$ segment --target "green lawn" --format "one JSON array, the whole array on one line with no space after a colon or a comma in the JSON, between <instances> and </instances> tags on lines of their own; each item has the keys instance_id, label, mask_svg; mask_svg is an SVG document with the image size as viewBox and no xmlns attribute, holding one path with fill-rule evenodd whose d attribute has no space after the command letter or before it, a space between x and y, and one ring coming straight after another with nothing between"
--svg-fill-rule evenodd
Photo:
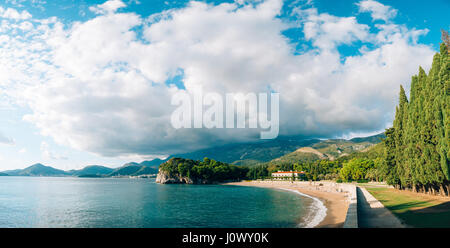
<instances>
[{"instance_id":1,"label":"green lawn","mask_svg":"<svg viewBox=\"0 0 450 248\"><path fill-rule=\"evenodd\" d=\"M446 201L443 199L434 198L408 192L403 192L387 188L383 188L367 187L366 189L387 208L408 225L414 227L425 227L429 228L438 227L450 227L450 200Z\"/></svg>"}]
</instances>

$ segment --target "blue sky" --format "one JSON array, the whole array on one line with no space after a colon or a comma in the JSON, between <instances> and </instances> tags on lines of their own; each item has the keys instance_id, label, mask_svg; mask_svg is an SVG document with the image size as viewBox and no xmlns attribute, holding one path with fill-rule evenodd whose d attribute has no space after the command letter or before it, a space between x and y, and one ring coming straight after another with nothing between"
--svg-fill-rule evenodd
<instances>
[{"instance_id":1,"label":"blue sky","mask_svg":"<svg viewBox=\"0 0 450 248\"><path fill-rule=\"evenodd\" d=\"M449 29L449 21L448 12L450 9L450 2L445 0L433 0L429 2L405 0L379 0L380 3L391 6L395 9L399 10L397 15L394 19L397 23L402 23L411 28L423 29L428 28L430 31L428 35L421 37L420 41L424 43L433 45L437 49L437 44L440 40L440 29ZM36 18L44 18L56 16L62 19L67 23L75 21L85 21L95 16L95 14L89 11L89 7L104 3L104 0L93 0L89 1L85 0L66 0L52 1L38 0L34 1L26 0L7 0L2 6L26 10ZM357 15L360 22L368 24L372 22L369 13L358 14L357 0L341 0L337 1L325 0L313 0L312 5L316 7L321 11L334 15L341 16L353 16ZM128 1L123 1L129 5L121 10L137 13L142 16L148 16L168 9L185 7L190 1L168 0L169 1L152 0L143 0L135 1L132 0ZM292 0L294 1L284 1L284 5L287 10L292 9L288 6L295 6L297 2L306 2L304 1ZM235 2L233 1L208 0L203 2L214 4L219 4L225 2Z\"/></svg>"},{"instance_id":2,"label":"blue sky","mask_svg":"<svg viewBox=\"0 0 450 248\"><path fill-rule=\"evenodd\" d=\"M176 90L188 90L191 85L201 84L205 89L223 93L243 90L257 92L271 87L281 93L281 134L323 138L348 137L379 132L391 124L399 84L409 87L409 79L420 67L429 68L431 55L438 50L441 29L449 30L450 2L445 0L423 1L298 0L292 1L205 1L201 2L144 0L80 1L6 0L0 4L0 51L3 58L0 62L0 152L0 171L24 167L39 162L63 169L80 168L90 164L100 164L116 167L130 161L136 161L228 143L254 141L255 134L250 131L222 130L191 130L175 131L166 125L171 110L167 101Z\"/></svg>"}]
</instances>

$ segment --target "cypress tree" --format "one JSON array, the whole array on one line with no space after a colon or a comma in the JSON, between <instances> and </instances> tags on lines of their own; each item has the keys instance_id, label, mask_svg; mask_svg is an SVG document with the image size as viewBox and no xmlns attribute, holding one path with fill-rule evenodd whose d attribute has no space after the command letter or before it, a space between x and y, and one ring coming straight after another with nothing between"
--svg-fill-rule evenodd
<instances>
[{"instance_id":1,"label":"cypress tree","mask_svg":"<svg viewBox=\"0 0 450 248\"><path fill-rule=\"evenodd\" d=\"M381 173L385 179L388 184L393 185L397 188L401 186L397 173L396 167L395 154L391 151L395 151L395 132L394 128L390 128L385 131L386 138L383 140L384 146L383 162L382 162L380 167Z\"/></svg>"},{"instance_id":2,"label":"cypress tree","mask_svg":"<svg viewBox=\"0 0 450 248\"><path fill-rule=\"evenodd\" d=\"M449 146L450 134L450 122L449 118L450 114L450 89L449 85L450 81L450 66L448 52L448 42L447 45L441 44L440 51L440 65L439 72L437 76L437 83L436 92L440 92L440 99L439 103L440 107L440 111L434 114L438 120L439 130L437 131L438 141L437 150L440 156L440 164L445 178L444 183L446 187L447 194L450 195L450 151ZM448 32L447 37L448 39Z\"/></svg>"},{"instance_id":3,"label":"cypress tree","mask_svg":"<svg viewBox=\"0 0 450 248\"><path fill-rule=\"evenodd\" d=\"M450 130L449 115L450 91L449 87L450 69L448 50L446 44L441 44L440 52L434 56L432 66L428 74L420 66L418 75L412 77L409 103L406 96L404 88L400 86L399 104L396 108L396 112L393 127L386 130L386 139L384 140L385 150L380 171L388 183L394 185L398 188L433 193L450 194L450 165L449 136Z\"/></svg>"},{"instance_id":4,"label":"cypress tree","mask_svg":"<svg viewBox=\"0 0 450 248\"><path fill-rule=\"evenodd\" d=\"M408 101L403 86L400 86L399 106L396 108L396 112L395 119L393 124L394 130L393 134L395 142L395 151L393 155L394 156L396 172L402 185L408 185L408 178L410 178L410 170L404 162L405 156L404 158L405 149L404 145L405 143L403 138L405 133L404 126L407 120L406 114Z\"/></svg>"}]
</instances>

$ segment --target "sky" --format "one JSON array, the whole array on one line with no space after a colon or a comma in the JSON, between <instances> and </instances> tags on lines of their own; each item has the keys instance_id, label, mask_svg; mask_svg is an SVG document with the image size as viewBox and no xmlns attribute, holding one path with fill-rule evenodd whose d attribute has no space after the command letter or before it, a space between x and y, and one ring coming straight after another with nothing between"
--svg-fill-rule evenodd
<instances>
[{"instance_id":1,"label":"sky","mask_svg":"<svg viewBox=\"0 0 450 248\"><path fill-rule=\"evenodd\" d=\"M189 92L198 85L208 92L230 93L241 92L276 92L280 94L280 136L328 138L361 136L378 133L391 126L400 85L409 89L410 79L421 65L426 71L430 68L432 57L438 50L441 29L449 30L450 1L444 0L425 1L388 0L292 0L181 1L133 0L85 1L65 0L3 0L0 4L0 170L23 168L38 162L65 170L96 164L118 167L127 162L149 159L232 143L257 141L260 129L174 129L170 124L170 116L175 107L171 105L171 97L178 92Z\"/></svg>"}]
</instances>

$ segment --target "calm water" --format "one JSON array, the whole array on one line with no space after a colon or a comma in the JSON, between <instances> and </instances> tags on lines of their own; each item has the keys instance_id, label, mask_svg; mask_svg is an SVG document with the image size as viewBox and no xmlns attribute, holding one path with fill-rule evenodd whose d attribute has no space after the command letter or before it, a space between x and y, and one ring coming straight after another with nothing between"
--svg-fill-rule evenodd
<instances>
[{"instance_id":1,"label":"calm water","mask_svg":"<svg viewBox=\"0 0 450 248\"><path fill-rule=\"evenodd\" d=\"M311 213L307 208L313 204L312 199L302 197L292 192L262 188L214 185L165 185L155 184L154 179L76 178L19 177L0 177L0 227L295 227L299 223L310 217Z\"/></svg>"}]
</instances>

